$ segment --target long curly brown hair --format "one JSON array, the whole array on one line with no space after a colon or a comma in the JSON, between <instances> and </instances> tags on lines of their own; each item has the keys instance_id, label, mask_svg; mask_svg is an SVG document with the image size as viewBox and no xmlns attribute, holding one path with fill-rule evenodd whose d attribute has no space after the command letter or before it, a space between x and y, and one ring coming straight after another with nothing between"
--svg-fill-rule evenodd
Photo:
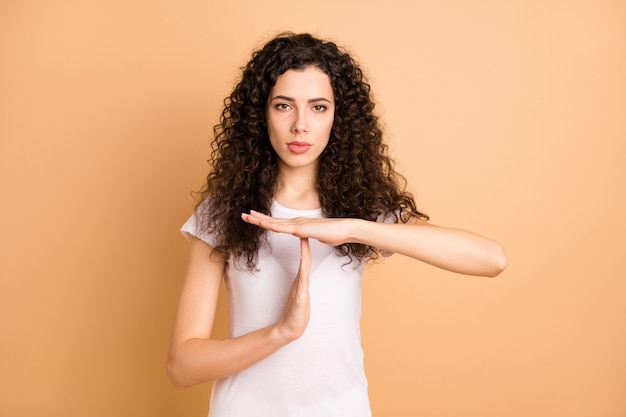
<instances>
[{"instance_id":1,"label":"long curly brown hair","mask_svg":"<svg viewBox=\"0 0 626 417\"><path fill-rule=\"evenodd\" d=\"M283 33L252 54L252 58L242 70L241 78L231 95L225 99L220 121L215 127L207 182L199 194L198 211L200 217L199 230L213 236L216 250L226 255L232 255L249 269L255 269L257 251L267 238L264 229L248 224L241 220L241 213L253 210L269 213L277 185L278 169L277 156L269 141L266 119L266 107L270 92L278 77L290 69L303 69L310 66L317 67L329 76L335 99L334 120L328 145L320 156L317 183L322 209L327 217L356 218L374 221L390 214L403 223L413 216L428 219L426 215L417 210L414 198L406 189L406 181L394 168L394 164L388 153L378 118L374 113L374 104L370 96L370 86L366 81L362 71L350 55L331 42L318 39L308 34ZM336 248L341 254L350 258L378 258L379 252L376 248L354 243L349 243Z\"/></svg>"}]
</instances>

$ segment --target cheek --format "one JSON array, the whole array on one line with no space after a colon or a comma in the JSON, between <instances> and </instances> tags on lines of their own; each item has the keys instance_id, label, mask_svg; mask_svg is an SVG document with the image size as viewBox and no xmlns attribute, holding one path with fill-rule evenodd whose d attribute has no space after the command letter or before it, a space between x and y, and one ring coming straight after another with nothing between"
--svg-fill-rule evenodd
<instances>
[{"instance_id":1,"label":"cheek","mask_svg":"<svg viewBox=\"0 0 626 417\"><path fill-rule=\"evenodd\" d=\"M272 132L278 134L285 131L290 129L289 120L285 118L275 117L267 117L266 121L268 132Z\"/></svg>"},{"instance_id":2,"label":"cheek","mask_svg":"<svg viewBox=\"0 0 626 417\"><path fill-rule=\"evenodd\" d=\"M329 136L331 132L334 124L334 117L332 118L330 118L326 125L326 129L328 133Z\"/></svg>"},{"instance_id":3,"label":"cheek","mask_svg":"<svg viewBox=\"0 0 626 417\"><path fill-rule=\"evenodd\" d=\"M271 141L272 140L273 140L280 131L280 127L275 121L267 119L267 131Z\"/></svg>"}]
</instances>

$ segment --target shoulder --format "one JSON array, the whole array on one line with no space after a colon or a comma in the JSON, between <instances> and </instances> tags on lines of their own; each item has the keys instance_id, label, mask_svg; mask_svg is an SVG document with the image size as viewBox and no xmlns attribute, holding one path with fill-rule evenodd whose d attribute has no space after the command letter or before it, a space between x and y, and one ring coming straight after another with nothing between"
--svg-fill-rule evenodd
<instances>
[{"instance_id":1,"label":"shoulder","mask_svg":"<svg viewBox=\"0 0 626 417\"><path fill-rule=\"evenodd\" d=\"M193 212L180 229L181 233L189 240L192 238L196 238L211 246L217 246L217 239L214 232L212 232L208 226L209 224L209 216L214 209L213 208L212 198L207 197L198 204Z\"/></svg>"}]
</instances>

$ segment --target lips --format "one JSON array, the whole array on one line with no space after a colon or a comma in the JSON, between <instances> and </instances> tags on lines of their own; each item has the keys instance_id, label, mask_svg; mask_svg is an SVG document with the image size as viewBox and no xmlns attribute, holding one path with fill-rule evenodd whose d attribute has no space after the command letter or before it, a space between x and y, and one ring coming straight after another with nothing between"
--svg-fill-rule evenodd
<instances>
[{"instance_id":1,"label":"lips","mask_svg":"<svg viewBox=\"0 0 626 417\"><path fill-rule=\"evenodd\" d=\"M289 150L294 153L299 154L305 153L306 152L310 149L312 145L306 142L298 141L292 141L287 144Z\"/></svg>"}]
</instances>

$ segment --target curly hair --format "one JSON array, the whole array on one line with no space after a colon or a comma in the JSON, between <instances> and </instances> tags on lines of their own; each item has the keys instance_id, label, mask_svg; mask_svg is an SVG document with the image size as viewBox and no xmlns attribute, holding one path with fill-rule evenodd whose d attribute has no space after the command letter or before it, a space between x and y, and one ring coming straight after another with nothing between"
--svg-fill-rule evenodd
<instances>
[{"instance_id":1,"label":"curly hair","mask_svg":"<svg viewBox=\"0 0 626 417\"><path fill-rule=\"evenodd\" d=\"M395 169L383 139L382 131L364 74L352 57L334 43L315 38L309 34L283 33L252 54L251 60L242 69L241 79L225 101L219 124L215 124L210 163L211 169L205 185L199 194L198 211L200 217L199 230L214 235L216 250L226 255L232 255L250 269L255 269L257 251L268 239L264 229L248 224L241 220L240 213L254 210L269 213L277 185L278 169L277 156L269 141L266 117L266 108L270 92L280 75L291 69L303 69L314 65L329 76L336 104L333 124L328 144L320 156L317 183L323 214L328 217L359 218L374 221L384 216L394 215L397 221L407 222L412 216L428 219L426 215L418 211L413 197L406 189L406 181ZM350 258L378 259L379 251L367 245L348 243L336 248L341 254Z\"/></svg>"}]
</instances>

